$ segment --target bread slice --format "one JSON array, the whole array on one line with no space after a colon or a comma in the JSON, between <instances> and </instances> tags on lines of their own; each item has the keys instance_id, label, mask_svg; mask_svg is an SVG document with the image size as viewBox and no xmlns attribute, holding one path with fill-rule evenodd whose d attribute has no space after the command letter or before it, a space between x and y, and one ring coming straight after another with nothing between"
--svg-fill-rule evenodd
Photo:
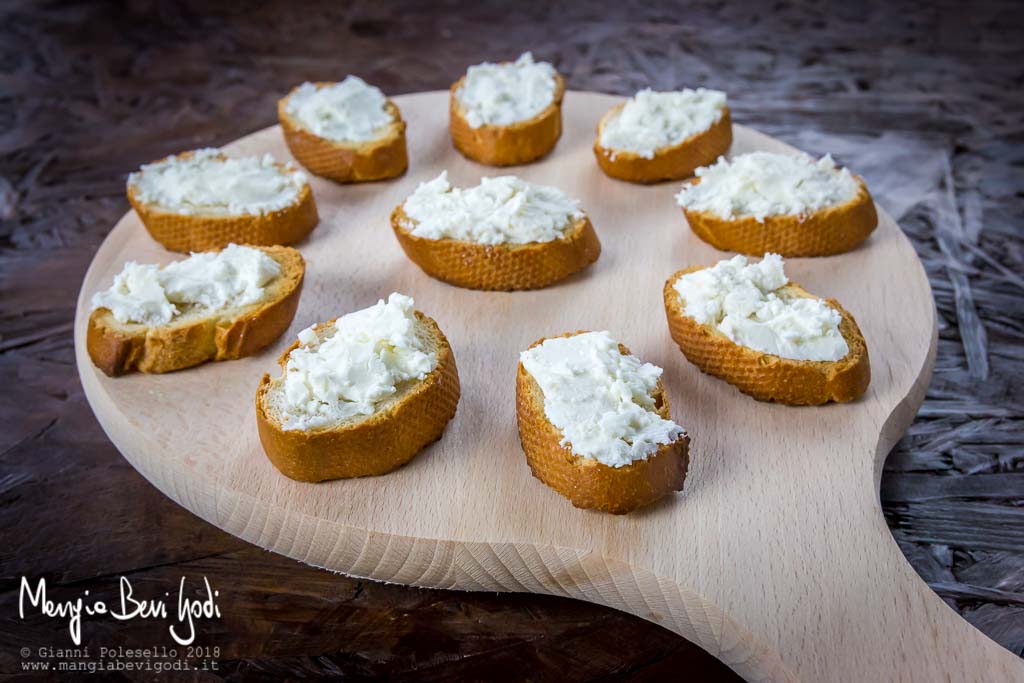
<instances>
[{"instance_id":1,"label":"bread slice","mask_svg":"<svg viewBox=\"0 0 1024 683\"><path fill-rule=\"evenodd\" d=\"M230 215L212 214L182 214L143 202L132 185L128 186L127 193L129 201L147 230L153 238L167 249L183 253L220 249L232 243L254 246L285 245L296 243L304 238L315 228L319 221L316 205L310 187L306 183L292 204L280 210L259 214ZM185 159L193 155L192 151L179 154L177 158Z\"/></svg>"},{"instance_id":2,"label":"bread slice","mask_svg":"<svg viewBox=\"0 0 1024 683\"><path fill-rule=\"evenodd\" d=\"M298 250L288 247L259 247L281 266L281 275L266 286L263 301L213 313L199 307L185 311L165 325L151 327L146 325L119 322L107 308L96 308L89 317L86 340L87 350L94 364L108 376L119 376L136 370L147 373L163 373L191 367L205 362L237 359L254 354L277 339L290 325L298 306L305 270L304 260Z\"/></svg>"},{"instance_id":3,"label":"bread slice","mask_svg":"<svg viewBox=\"0 0 1024 683\"><path fill-rule=\"evenodd\" d=\"M413 221L404 212L403 205L399 205L392 211L391 224L399 243L409 258L430 276L456 286L472 289L506 291L543 288L561 280L585 268L599 258L601 246L590 220L585 216L577 220L561 238L550 241L521 244L486 244L449 238L431 239L414 235L406 226Z\"/></svg>"},{"instance_id":4,"label":"bread slice","mask_svg":"<svg viewBox=\"0 0 1024 683\"><path fill-rule=\"evenodd\" d=\"M434 320L416 310L418 336L437 357L437 366L421 381L407 382L373 413L332 426L309 430L284 430L279 403L283 388L284 372L290 353L300 345L297 340L279 358L283 376L272 379L268 373L263 376L256 393L256 409L259 437L268 458L286 477L307 482L385 474L407 463L426 446L440 438L447 424L455 415L460 395L460 382L452 348ZM334 320L315 326L319 336Z\"/></svg>"},{"instance_id":5,"label":"bread slice","mask_svg":"<svg viewBox=\"0 0 1024 683\"><path fill-rule=\"evenodd\" d=\"M689 461L689 438L685 433L673 443L661 445L657 452L647 458L619 468L611 467L595 460L574 454L569 446L561 446L562 434L547 418L544 407L544 393L520 361L516 381L516 411L520 439L529 467L536 478L570 500L575 507L617 514L624 514L654 502L672 492L682 490ZM660 379L654 395L657 412L663 419L670 419L669 401ZM577 331L557 336L569 337L585 332ZM619 349L624 354L630 353L628 348L620 344ZM533 343L530 348L545 342L545 337Z\"/></svg>"},{"instance_id":6,"label":"bread slice","mask_svg":"<svg viewBox=\"0 0 1024 683\"><path fill-rule=\"evenodd\" d=\"M353 183L382 180L401 176L407 170L408 162L405 131L406 125L397 106L389 98L384 106L394 120L376 140L353 142L338 141L321 137L313 133L298 120L286 111L287 100L294 91L278 102L278 114L286 144L297 161L313 174L340 183ZM333 85L327 82L318 82L317 87Z\"/></svg>"},{"instance_id":7,"label":"bread slice","mask_svg":"<svg viewBox=\"0 0 1024 683\"><path fill-rule=\"evenodd\" d=\"M766 216L761 223L753 217L725 219L709 212L695 211L683 207L683 212L693 232L704 241L720 250L759 256L771 251L785 257L805 257L833 255L849 251L868 238L877 226L878 219L874 203L863 180L857 176L853 176L858 185L858 193L847 202L822 209L805 216L784 215ZM697 178L691 182L697 183L701 180Z\"/></svg>"},{"instance_id":8,"label":"bread slice","mask_svg":"<svg viewBox=\"0 0 1024 683\"><path fill-rule=\"evenodd\" d=\"M625 102L614 107L603 115L598 124L596 137L593 148L598 164L604 173L610 177L636 183L653 183L669 180L680 180L692 176L697 168L711 163L729 150L733 138L730 111L725 107L718 121L705 131L696 134L673 145L657 149L653 157L649 159L636 152L603 147L600 143L602 131L607 122L624 107Z\"/></svg>"},{"instance_id":9,"label":"bread slice","mask_svg":"<svg viewBox=\"0 0 1024 683\"><path fill-rule=\"evenodd\" d=\"M450 87L450 115L449 130L455 148L466 157L480 163L495 166L509 166L529 163L545 156L553 150L562 133L561 106L565 89L564 79L557 73L555 79L556 83L552 102L534 117L503 126L487 124L472 129L464 115L464 108L455 95L464 82L465 75Z\"/></svg>"},{"instance_id":10,"label":"bread slice","mask_svg":"<svg viewBox=\"0 0 1024 683\"><path fill-rule=\"evenodd\" d=\"M676 281L682 276L705 267L697 266L679 271L669 278L663 289L664 303L671 336L688 360L704 372L719 377L755 399L791 405L818 405L830 402L849 402L864 394L870 381L870 364L866 342L853 317L834 299L823 300L842 315L839 330L847 342L849 353L839 361L811 361L790 359L758 351L735 343L713 326L698 323L694 318L685 314L685 303L674 288ZM817 298L791 281L784 289L788 294L798 297Z\"/></svg>"}]
</instances>

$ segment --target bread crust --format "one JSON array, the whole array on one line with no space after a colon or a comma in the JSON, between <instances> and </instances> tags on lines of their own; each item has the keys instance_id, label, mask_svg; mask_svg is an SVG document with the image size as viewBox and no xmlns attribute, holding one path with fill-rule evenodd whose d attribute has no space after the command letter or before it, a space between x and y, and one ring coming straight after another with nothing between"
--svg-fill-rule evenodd
<instances>
[{"instance_id":1,"label":"bread crust","mask_svg":"<svg viewBox=\"0 0 1024 683\"><path fill-rule=\"evenodd\" d=\"M789 359L757 351L737 344L710 325L703 325L685 314L685 305L673 286L680 276L705 268L697 266L678 271L666 281L663 291L665 309L671 336L688 360L704 372L718 377L758 400L797 406L852 401L865 393L870 382L870 363L866 342L853 316L834 299L824 299L826 303L841 314L839 329L850 349L847 356L837 361L810 361ZM790 282L789 287L793 293L802 296L813 296L798 285Z\"/></svg>"},{"instance_id":2,"label":"bread crust","mask_svg":"<svg viewBox=\"0 0 1024 683\"><path fill-rule=\"evenodd\" d=\"M499 291L528 290L549 286L585 268L598 259L601 251L600 242L588 217L580 218L561 238L547 242L538 242L523 244L487 244L447 238L436 240L414 235L404 226L413 221L404 212L403 205L399 205L391 212L391 223L398 242L409 258L430 276L456 286L473 289Z\"/></svg>"},{"instance_id":3,"label":"bread crust","mask_svg":"<svg viewBox=\"0 0 1024 683\"><path fill-rule=\"evenodd\" d=\"M301 254L292 247L259 247L282 265L282 288L273 299L248 307L228 318L215 316L199 319L186 323L152 327L119 323L108 308L98 308L91 313L87 327L86 346L93 363L108 376L115 377L138 370L147 373L165 373L190 367L210 361L233 360L254 354L275 340L289 327L297 309L304 278L305 267Z\"/></svg>"},{"instance_id":4,"label":"bread crust","mask_svg":"<svg viewBox=\"0 0 1024 683\"><path fill-rule=\"evenodd\" d=\"M232 243L265 246L293 244L303 239L315 228L319 221L317 209L310 187L307 183L301 190L295 202L277 211L253 215L219 215L179 214L141 201L134 187L129 185L127 189L128 200L151 236L167 249L183 253L221 249ZM176 156L183 159L192 156L193 152L186 152Z\"/></svg>"},{"instance_id":5,"label":"bread crust","mask_svg":"<svg viewBox=\"0 0 1024 683\"><path fill-rule=\"evenodd\" d=\"M763 224L752 217L724 219L708 212L694 211L683 207L683 212L693 232L704 241L720 250L758 256L771 252L787 257L805 257L834 255L850 251L869 237L877 226L877 211L863 179L854 176L859 188L856 196L843 204L822 209L805 216L780 215L765 217Z\"/></svg>"},{"instance_id":6,"label":"bread crust","mask_svg":"<svg viewBox=\"0 0 1024 683\"><path fill-rule=\"evenodd\" d=\"M616 514L624 514L652 503L672 492L682 490L689 461L689 436L685 433L673 443L661 445L656 453L645 459L617 468L574 454L570 447L560 445L562 434L548 419L544 411L543 392L532 376L519 362L516 381L516 411L520 440L529 466L534 476L566 498L577 508L590 509ZM654 394L657 412L663 419L670 419L669 400L660 379ZM585 332L577 331L557 336L569 337ZM620 344L619 349L624 354L630 353L628 348ZM544 342L546 337L533 343L530 348Z\"/></svg>"},{"instance_id":7,"label":"bread crust","mask_svg":"<svg viewBox=\"0 0 1024 683\"><path fill-rule=\"evenodd\" d=\"M730 110L725 107L720 118L706 130L696 134L676 144L658 149L650 160L635 152L603 147L600 143L600 134L609 118L624 107L624 103L616 106L604 114L599 122L593 148L598 164L604 173L610 177L630 182L646 184L670 180L679 180L690 177L698 167L708 165L727 152L732 143L733 135Z\"/></svg>"},{"instance_id":8,"label":"bread crust","mask_svg":"<svg viewBox=\"0 0 1024 683\"><path fill-rule=\"evenodd\" d=\"M408 159L405 130L406 126L399 109L392 100L387 99L385 107L394 120L384 135L377 139L363 142L350 142L336 141L321 137L308 130L302 123L286 111L286 105L296 88L278 102L278 115L285 141L292 154L299 163L313 174L340 183L352 183L374 181L398 177L405 173L408 167ZM317 82L317 88L333 84L328 82Z\"/></svg>"},{"instance_id":9,"label":"bread crust","mask_svg":"<svg viewBox=\"0 0 1024 683\"><path fill-rule=\"evenodd\" d=\"M265 452L272 464L287 477L300 481L311 482L385 474L407 463L429 444L439 439L448 423L455 415L460 395L460 382L453 352L447 340L434 320L416 310L417 317L437 340L437 365L431 373L399 400L363 420L338 427L313 430L284 430L268 408L268 395L272 381L269 374L264 375L257 390L255 403L259 436ZM278 361L284 371L289 354L300 345L297 340L281 356Z\"/></svg>"},{"instance_id":10,"label":"bread crust","mask_svg":"<svg viewBox=\"0 0 1024 683\"><path fill-rule=\"evenodd\" d=\"M464 116L464 109L455 94L464 81L465 75L450 87L450 116L449 129L454 147L467 158L483 164L495 166L506 166L530 163L547 155L554 149L562 133L561 104L564 96L565 86L562 75L555 73L556 84L552 102L534 117L503 126L487 124L473 129Z\"/></svg>"}]
</instances>

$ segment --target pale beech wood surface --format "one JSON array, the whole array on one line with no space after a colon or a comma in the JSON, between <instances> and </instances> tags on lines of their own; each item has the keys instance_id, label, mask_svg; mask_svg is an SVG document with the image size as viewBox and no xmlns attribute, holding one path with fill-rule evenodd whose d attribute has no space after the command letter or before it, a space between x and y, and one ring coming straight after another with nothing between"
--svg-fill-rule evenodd
<instances>
[{"instance_id":1,"label":"pale beech wood surface","mask_svg":"<svg viewBox=\"0 0 1024 683\"><path fill-rule=\"evenodd\" d=\"M199 516L253 543L318 566L385 581L438 587L555 593L615 606L664 625L698 644L750 680L998 680L1024 676L1020 661L967 624L926 587L900 553L883 520L877 494L881 462L914 416L930 376L936 333L932 295L920 264L899 228L880 210L880 227L864 245L848 255L788 261L789 276L815 294L837 298L856 318L869 344L873 373L867 396L852 404L798 409L757 403L688 364L669 338L660 297L663 280L684 265L712 263L725 256L693 237L673 200L677 183L642 188L604 177L590 151L597 119L620 98L573 92L565 97L565 134L551 157L512 171L532 181L553 184L581 199L605 247L600 260L587 271L544 291L498 294L461 290L430 279L404 258L387 222L391 210L421 182L448 168L453 183L464 186L503 172L466 161L452 149L447 132L446 91L395 98L409 124L410 170L395 181L346 187L312 179L322 223L300 247L308 263L306 286L292 330L257 357L158 376L107 378L91 367L82 342L90 296L108 285L125 261L166 262L174 259L150 239L132 213L121 220L101 247L83 283L75 329L76 352L83 385L102 426L130 462L161 490ZM265 460L256 436L253 397L262 372L276 372L275 358L304 326L371 304L394 290L407 293L442 326L454 349L464 389L458 412L442 439L399 472L382 477L314 485L288 481ZM641 358L663 366L674 418L691 432L692 460L685 491L647 510L620 518L578 510L529 475L513 421L516 354L539 337L576 329L607 329ZM289 158L278 128L269 128L228 146L231 153L270 152ZM732 153L786 146L738 125Z\"/></svg>"}]
</instances>

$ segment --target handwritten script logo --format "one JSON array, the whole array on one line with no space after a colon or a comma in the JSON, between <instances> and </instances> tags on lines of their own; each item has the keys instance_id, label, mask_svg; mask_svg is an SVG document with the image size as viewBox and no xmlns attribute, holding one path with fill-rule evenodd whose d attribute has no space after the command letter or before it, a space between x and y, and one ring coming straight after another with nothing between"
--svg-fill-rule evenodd
<instances>
[{"instance_id":1,"label":"handwritten script logo","mask_svg":"<svg viewBox=\"0 0 1024 683\"><path fill-rule=\"evenodd\" d=\"M82 616L108 616L120 621L129 621L135 619L169 619L167 603L163 598L147 599L135 597L131 582L122 575L119 582L119 594L117 603L110 607L103 600L91 598L89 589L76 599L57 602L48 598L46 579L41 577L33 590L27 578L22 576L19 597L19 617L24 621L26 605L37 608L38 612L46 616L67 619L69 632L75 645L81 645ZM213 589L205 575L202 583L205 596L195 599L187 597L186 578L182 577L179 583L177 599L176 622L169 625L168 630L175 642L183 646L192 645L196 635L195 625L197 620L218 618L222 616L215 600L220 592ZM169 591L163 596L170 597Z\"/></svg>"}]
</instances>

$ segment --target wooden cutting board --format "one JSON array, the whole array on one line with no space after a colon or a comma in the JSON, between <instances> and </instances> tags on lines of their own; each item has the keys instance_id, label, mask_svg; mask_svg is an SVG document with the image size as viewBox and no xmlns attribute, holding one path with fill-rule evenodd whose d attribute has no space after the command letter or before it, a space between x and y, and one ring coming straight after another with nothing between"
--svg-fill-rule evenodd
<instances>
[{"instance_id":1,"label":"wooden cutting board","mask_svg":"<svg viewBox=\"0 0 1024 683\"><path fill-rule=\"evenodd\" d=\"M873 373L868 395L853 404L794 408L755 402L689 364L670 340L660 296L665 278L684 265L713 263L725 256L693 236L673 200L679 183L645 187L610 180L598 170L591 149L596 122L619 98L573 91L565 97L565 134L551 157L513 171L529 181L556 185L581 200L603 243L603 254L592 268L552 288L536 292L488 293L458 289L430 279L405 258L389 227L389 212L422 182L447 169L454 184L467 186L504 171L467 162L452 149L447 133L447 91L397 97L407 123L411 169L396 181L345 187L312 179L322 223L300 247L309 267L298 313L289 332L259 356L158 376L106 377L93 368L85 351L84 334L92 293L107 287L126 260L163 263L177 258L152 241L132 212L115 226L97 253L81 288L75 329L77 361L86 394L105 431L133 466L169 497L208 521L248 541L307 563L360 577L430 587L559 594L609 605L663 625L704 648L751 681L992 680L1024 675L1020 661L966 623L929 590L901 555L883 520L877 493L882 463L921 405L937 346L935 312L926 276L907 239L883 211L878 229L863 247L840 257L788 260L788 274L815 294L837 298L854 314L869 344ZM311 485L285 479L266 460L257 438L253 402L257 383L300 329L369 305L393 291L407 293L442 326L455 351L463 388L459 410L442 439L401 470L387 476ZM623 518L580 510L531 477L518 441L514 417L514 380L518 353L539 337L579 329L607 329L643 359L663 367L674 418L692 434L692 461L684 492ZM231 154L268 152L290 159L277 126L229 144ZM733 153L791 148L750 129L736 125Z\"/></svg>"}]
</instances>

